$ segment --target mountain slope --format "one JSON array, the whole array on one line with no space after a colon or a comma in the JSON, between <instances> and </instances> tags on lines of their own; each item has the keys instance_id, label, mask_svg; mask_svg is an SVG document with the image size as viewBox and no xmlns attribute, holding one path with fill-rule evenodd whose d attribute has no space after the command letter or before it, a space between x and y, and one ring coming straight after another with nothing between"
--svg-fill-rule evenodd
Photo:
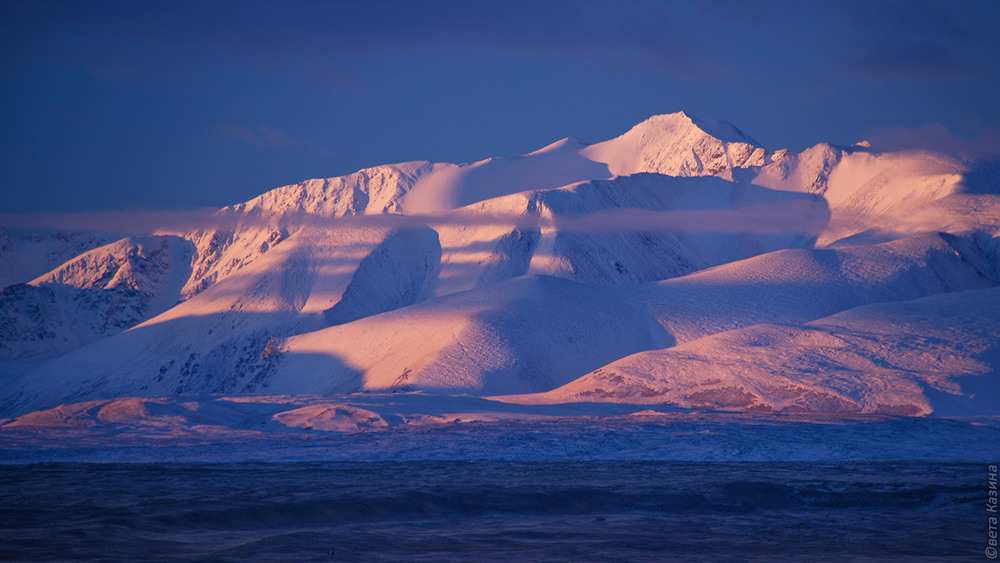
<instances>
[{"instance_id":1,"label":"mountain slope","mask_svg":"<svg viewBox=\"0 0 1000 563\"><path fill-rule=\"evenodd\" d=\"M989 236L1000 234L1000 190L995 181L1000 169L991 159L968 163L940 154L917 151L890 153L875 153L863 147L844 148L821 144L796 154L783 150L767 156L768 163L756 170L750 179L753 183L779 190L801 191L823 195L831 211L831 221L815 243L820 246L862 244L892 240L922 232L941 231L956 233L979 231Z\"/></svg>"},{"instance_id":2,"label":"mountain slope","mask_svg":"<svg viewBox=\"0 0 1000 563\"><path fill-rule=\"evenodd\" d=\"M505 398L518 403L558 403L582 401L602 401L677 405L683 407L794 412L857 412L913 415L934 413L940 415L1000 414L1000 323L1000 289L994 288L937 295L916 300L863 306L804 324L761 324L713 335L674 348L639 353L612 363L549 393Z\"/></svg>"},{"instance_id":3,"label":"mountain slope","mask_svg":"<svg viewBox=\"0 0 1000 563\"><path fill-rule=\"evenodd\" d=\"M712 334L764 322L782 323L810 321L864 304L915 299L934 294L992 287L998 283L991 275L999 256L988 256L976 239L939 233L926 233L883 244L833 249L792 249L779 251L697 272L690 275L653 284L620 288L634 302L644 304L679 344Z\"/></svg>"},{"instance_id":4,"label":"mountain slope","mask_svg":"<svg viewBox=\"0 0 1000 563\"><path fill-rule=\"evenodd\" d=\"M427 229L402 232L389 229L304 227L253 264L160 315L126 331L84 347L37 367L5 390L2 409L6 411L39 401L49 405L85 397L217 392L252 392L260 386L261 376L271 365L275 342L285 337L407 305L424 298L430 292L441 251L433 231ZM377 279L380 292L356 292L355 284L369 285Z\"/></svg>"},{"instance_id":5,"label":"mountain slope","mask_svg":"<svg viewBox=\"0 0 1000 563\"><path fill-rule=\"evenodd\" d=\"M489 200L456 211L449 220L434 226L440 235L444 253L437 295L470 289L524 274L543 274L588 283L638 283L672 278L708 267L779 249L809 247L829 217L823 199L807 194L777 191L753 185L736 184L716 178L681 178L655 174L638 174L607 180L583 182L555 189L530 191ZM783 213L795 214L791 217L774 217Z\"/></svg>"},{"instance_id":6,"label":"mountain slope","mask_svg":"<svg viewBox=\"0 0 1000 563\"><path fill-rule=\"evenodd\" d=\"M658 283L635 286L594 286L547 277L523 277L360 318L350 323L324 328L324 307L345 293L346 273L337 289L299 293L298 288L316 288L316 283L287 277L289 272L325 271L289 265L302 258L290 243L267 260L287 256L280 263L256 265L265 277L232 278L152 321L36 369L3 408L6 413L101 397L203 392L336 393L364 390L421 390L439 393L520 394L549 390L632 353L696 341L705 336L765 322L787 324L806 322L867 303L899 301L935 294L996 286L985 273L975 241L944 235L923 235L877 246L829 250L783 250ZM198 317L196 305L219 311L227 301L232 309L219 314ZM318 240L302 240L301 252L315 251ZM226 336L205 340L216 329Z\"/></svg>"},{"instance_id":7,"label":"mountain slope","mask_svg":"<svg viewBox=\"0 0 1000 563\"><path fill-rule=\"evenodd\" d=\"M13 358L68 352L90 342L113 335L172 307L180 299L180 288L188 274L190 245L181 238L169 236L158 236L124 239L89 251L28 283L0 288L0 357Z\"/></svg>"},{"instance_id":8,"label":"mountain slope","mask_svg":"<svg viewBox=\"0 0 1000 563\"><path fill-rule=\"evenodd\" d=\"M291 338L283 344L275 373L267 388L271 393L301 393L308 389L316 393L416 389L441 393L501 393L515 390L550 389L608 361L635 351L669 344L664 334L648 315L606 289L543 276L528 276L449 296L320 331Z\"/></svg>"},{"instance_id":9,"label":"mountain slope","mask_svg":"<svg viewBox=\"0 0 1000 563\"><path fill-rule=\"evenodd\" d=\"M809 321L865 303L905 300L939 293L996 286L975 260L979 250L972 241L939 235L925 235L864 250L781 251L660 283L637 286L582 285L543 276L514 279L291 338L279 347L274 374L266 388L273 393L338 393L362 390L421 390L434 392L482 394L539 391L583 375L586 366L644 349L661 348L732 328L776 320L783 322ZM788 275L813 272L795 282L787 279Z\"/></svg>"},{"instance_id":10,"label":"mountain slope","mask_svg":"<svg viewBox=\"0 0 1000 563\"><path fill-rule=\"evenodd\" d=\"M440 165L419 180L406 195L402 207L406 214L438 214L479 202L528 190L550 189L585 180L610 178L611 174L606 165L588 159L581 155L581 149L587 145L577 140L564 139L539 150L521 156L487 159L472 164L450 165Z\"/></svg>"}]
</instances>

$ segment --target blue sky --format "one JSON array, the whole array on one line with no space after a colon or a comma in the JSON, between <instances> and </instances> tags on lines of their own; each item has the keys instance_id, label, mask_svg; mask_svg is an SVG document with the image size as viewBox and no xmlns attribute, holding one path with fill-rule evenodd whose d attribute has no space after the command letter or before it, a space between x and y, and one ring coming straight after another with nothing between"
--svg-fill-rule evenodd
<instances>
[{"instance_id":1,"label":"blue sky","mask_svg":"<svg viewBox=\"0 0 1000 563\"><path fill-rule=\"evenodd\" d=\"M411 160L462 162L529 152L569 135L592 143L614 137L650 115L681 111L704 118L731 121L770 149L802 149L822 141L849 144L866 138L885 149L922 147L961 153L1000 152L1000 2L843 1L831 2L712 0L684 2L522 1L487 2L119 1L57 2L0 0L0 213L21 213L212 207L247 200L271 188L311 178L347 174L367 166Z\"/></svg>"}]
</instances>

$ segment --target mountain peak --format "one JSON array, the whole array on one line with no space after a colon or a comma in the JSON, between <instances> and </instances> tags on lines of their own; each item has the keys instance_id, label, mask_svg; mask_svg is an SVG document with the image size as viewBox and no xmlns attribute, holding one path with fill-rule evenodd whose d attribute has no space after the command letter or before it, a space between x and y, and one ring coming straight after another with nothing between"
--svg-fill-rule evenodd
<instances>
[{"instance_id":1,"label":"mountain peak","mask_svg":"<svg viewBox=\"0 0 1000 563\"><path fill-rule=\"evenodd\" d=\"M619 137L586 148L581 152L590 159L607 164L614 175L625 175L641 172L652 172L675 176L692 176L715 175L733 181L732 169L763 165L766 152L759 143L728 122L718 122L692 117L683 112L655 115L636 125Z\"/></svg>"},{"instance_id":2,"label":"mountain peak","mask_svg":"<svg viewBox=\"0 0 1000 563\"><path fill-rule=\"evenodd\" d=\"M629 133L637 130L642 133L652 133L665 130L689 130L693 127L705 134L724 143L743 143L758 147L763 147L760 143L728 121L716 121L705 119L690 115L683 111L673 113L654 115L633 127Z\"/></svg>"}]
</instances>

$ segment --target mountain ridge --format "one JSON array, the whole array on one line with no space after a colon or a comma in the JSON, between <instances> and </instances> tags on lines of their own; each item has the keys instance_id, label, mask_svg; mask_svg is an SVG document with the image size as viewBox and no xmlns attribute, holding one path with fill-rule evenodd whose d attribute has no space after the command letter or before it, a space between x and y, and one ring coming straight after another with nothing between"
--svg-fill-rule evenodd
<instances>
[{"instance_id":1,"label":"mountain ridge","mask_svg":"<svg viewBox=\"0 0 1000 563\"><path fill-rule=\"evenodd\" d=\"M352 174L288 185L221 209L203 225L176 232L120 239L94 233L56 240L66 259L52 267L35 245L0 237L0 250L19 271L6 279L34 276L0 291L0 371L0 415L83 400L185 393L318 393L403 390L500 395L541 402L527 393L578 400L599 371L637 355L675 363L676 353L706 341L732 351L723 334L750 334L755 326L805 326L848 310L968 291L986 291L1000 282L1000 184L990 163L970 164L932 153L878 153L866 147L839 147L822 143L798 153L767 150L735 126L678 113L650 117L614 139L592 144L566 138L524 155L457 164L418 161L371 167ZM740 385L689 387L704 400L661 391L658 400L695 408L841 409L881 413L874 405L813 380L799 403L779 400L780 388L760 384L769 374L760 362ZM955 385L945 383L921 400L911 386L895 404L906 414L931 414L940 403L955 412L990 408ZM990 381L1000 376L989 368L972 374L976 362L957 353L954 368ZM607 397L647 403L650 397L606 389ZM960 302L969 319L983 317L971 303ZM715 360L702 349L703 361L730 362L722 352ZM664 389L671 373L655 370Z\"/></svg>"}]
</instances>

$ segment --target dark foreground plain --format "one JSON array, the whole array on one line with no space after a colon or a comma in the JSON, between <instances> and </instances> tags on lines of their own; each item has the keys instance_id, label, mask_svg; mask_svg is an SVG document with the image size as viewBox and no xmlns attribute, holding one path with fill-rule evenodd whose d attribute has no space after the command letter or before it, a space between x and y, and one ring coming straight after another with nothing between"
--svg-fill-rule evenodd
<instances>
[{"instance_id":1,"label":"dark foreground plain","mask_svg":"<svg viewBox=\"0 0 1000 563\"><path fill-rule=\"evenodd\" d=\"M456 461L205 463L49 463L0 466L0 560L74 560L239 561L552 560L558 561L711 560L904 560L943 561L982 560L987 538L985 464L920 461L764 462L598 461Z\"/></svg>"}]
</instances>

